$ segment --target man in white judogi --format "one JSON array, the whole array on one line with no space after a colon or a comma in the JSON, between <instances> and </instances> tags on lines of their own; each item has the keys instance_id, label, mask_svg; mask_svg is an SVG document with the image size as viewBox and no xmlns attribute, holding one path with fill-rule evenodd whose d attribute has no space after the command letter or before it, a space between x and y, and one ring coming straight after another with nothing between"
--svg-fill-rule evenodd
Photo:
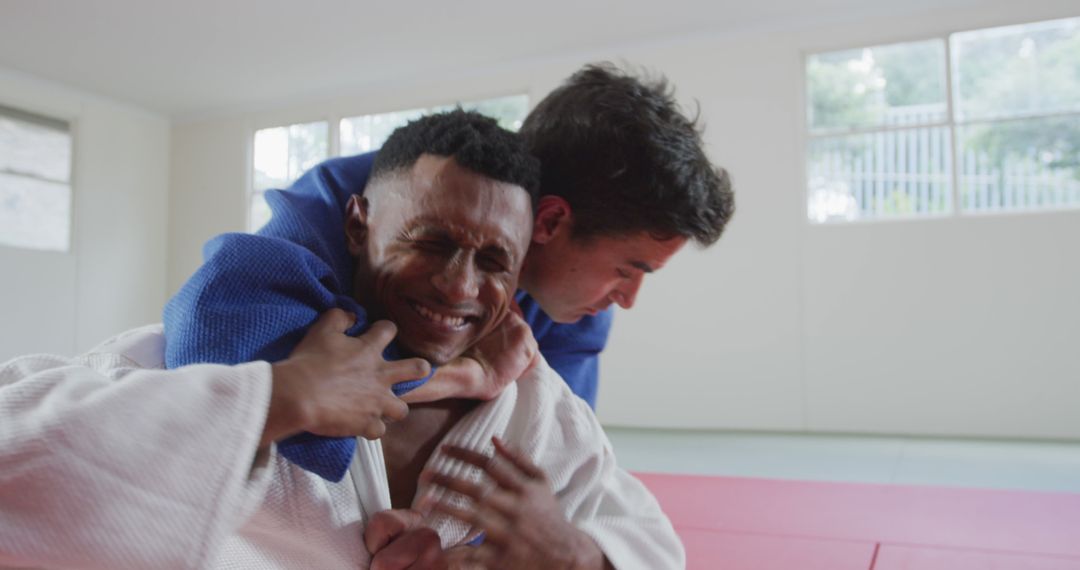
<instances>
[{"instance_id":1,"label":"man in white judogi","mask_svg":"<svg viewBox=\"0 0 1080 570\"><path fill-rule=\"evenodd\" d=\"M338 567L437 568L469 562L492 568L681 568L683 550L656 502L638 482L616 467L610 448L591 411L542 361L491 403L452 400L406 409L388 390L392 383L425 375L427 365L416 359L387 363L379 355L396 331L398 343L436 364L452 359L492 330L507 313L529 238L530 196L518 185L460 165L454 157L425 154L372 181L364 196L350 203L346 232L350 250L357 260L356 296L373 314L390 319L356 340L341 334L351 323L349 316L335 310L318 321L289 359L272 365L262 361L234 367L199 365L168 372L162 370L163 337L159 326L129 332L77 359L26 356L0 369L0 565L69 568L334 568ZM333 436L356 435L382 439L362 440L346 481L332 484L278 457L273 442L303 431ZM493 435L517 451L490 450ZM462 546L483 531L483 547Z\"/></svg>"}]
</instances>

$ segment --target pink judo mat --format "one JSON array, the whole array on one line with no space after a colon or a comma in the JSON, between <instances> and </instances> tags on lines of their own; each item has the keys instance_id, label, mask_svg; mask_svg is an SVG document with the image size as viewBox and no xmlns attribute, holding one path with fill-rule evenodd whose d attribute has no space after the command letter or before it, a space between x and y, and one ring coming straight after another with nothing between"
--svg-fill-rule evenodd
<instances>
[{"instance_id":1,"label":"pink judo mat","mask_svg":"<svg viewBox=\"0 0 1080 570\"><path fill-rule=\"evenodd\" d=\"M658 498L688 549L688 570L1080 570L1080 494L992 490L920 486L835 483L636 473Z\"/></svg>"}]
</instances>

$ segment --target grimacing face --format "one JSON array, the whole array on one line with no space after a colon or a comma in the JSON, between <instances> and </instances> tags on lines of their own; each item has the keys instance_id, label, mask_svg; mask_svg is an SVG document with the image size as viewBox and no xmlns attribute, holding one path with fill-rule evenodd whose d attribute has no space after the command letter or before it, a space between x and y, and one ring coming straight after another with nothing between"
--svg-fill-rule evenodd
<instances>
[{"instance_id":1,"label":"grimacing face","mask_svg":"<svg viewBox=\"0 0 1080 570\"><path fill-rule=\"evenodd\" d=\"M351 254L356 258L355 297L375 318L392 320L398 327L397 342L414 354L440 366L460 355L499 324L509 310L517 285L518 274L530 241L532 212L529 194L517 185L493 180L458 165L452 158L423 154L410 169L382 175L370 182L363 197L354 196L349 204L346 222L346 236Z\"/></svg>"}]
</instances>

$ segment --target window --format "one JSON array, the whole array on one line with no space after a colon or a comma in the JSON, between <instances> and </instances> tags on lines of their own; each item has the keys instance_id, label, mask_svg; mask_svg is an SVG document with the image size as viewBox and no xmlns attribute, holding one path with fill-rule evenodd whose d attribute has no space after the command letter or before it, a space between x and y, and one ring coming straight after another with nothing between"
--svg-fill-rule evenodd
<instances>
[{"instance_id":1,"label":"window","mask_svg":"<svg viewBox=\"0 0 1080 570\"><path fill-rule=\"evenodd\" d=\"M253 186L250 198L248 226L250 231L256 231L270 219L271 213L263 195L267 189L287 187L307 170L329 157L330 136L327 121L260 129L255 134L253 157ZM338 122L338 156L352 155L378 149L395 129L423 115L451 110L457 105L446 105L434 107L342 118ZM479 112L497 119L500 125L511 130L519 129L529 108L526 94L477 101L461 103L462 108Z\"/></svg>"},{"instance_id":2,"label":"window","mask_svg":"<svg viewBox=\"0 0 1080 570\"><path fill-rule=\"evenodd\" d=\"M264 196L265 190L287 187L306 171L328 157L328 123L324 121L263 129L255 133L253 153L253 188L250 196L248 226L252 232L260 228L272 217Z\"/></svg>"},{"instance_id":3,"label":"window","mask_svg":"<svg viewBox=\"0 0 1080 570\"><path fill-rule=\"evenodd\" d=\"M946 38L818 54L807 58L807 215L814 223L1013 211L1080 208L1080 65L1080 18L956 33Z\"/></svg>"},{"instance_id":4,"label":"window","mask_svg":"<svg viewBox=\"0 0 1080 570\"><path fill-rule=\"evenodd\" d=\"M424 115L452 110L457 105L445 105L434 107L367 115L342 119L340 123L340 145L342 156L366 152L380 148L385 141L395 129ZM519 129L527 113L528 99L526 95L518 95L459 104L463 109L477 112L495 118L503 128L515 131Z\"/></svg>"},{"instance_id":5,"label":"window","mask_svg":"<svg viewBox=\"0 0 1080 570\"><path fill-rule=\"evenodd\" d=\"M72 136L70 126L67 122L7 107L0 106L0 245L37 250L67 251L70 245Z\"/></svg>"}]
</instances>

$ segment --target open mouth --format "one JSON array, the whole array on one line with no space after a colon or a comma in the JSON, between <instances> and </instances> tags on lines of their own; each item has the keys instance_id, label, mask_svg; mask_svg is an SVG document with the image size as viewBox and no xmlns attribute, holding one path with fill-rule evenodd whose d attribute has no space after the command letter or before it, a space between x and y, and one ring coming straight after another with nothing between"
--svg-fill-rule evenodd
<instances>
[{"instance_id":1,"label":"open mouth","mask_svg":"<svg viewBox=\"0 0 1080 570\"><path fill-rule=\"evenodd\" d=\"M409 301L409 306L421 317L431 323L445 329L454 330L461 330L476 319L474 316L465 316L446 314L414 301Z\"/></svg>"}]
</instances>

